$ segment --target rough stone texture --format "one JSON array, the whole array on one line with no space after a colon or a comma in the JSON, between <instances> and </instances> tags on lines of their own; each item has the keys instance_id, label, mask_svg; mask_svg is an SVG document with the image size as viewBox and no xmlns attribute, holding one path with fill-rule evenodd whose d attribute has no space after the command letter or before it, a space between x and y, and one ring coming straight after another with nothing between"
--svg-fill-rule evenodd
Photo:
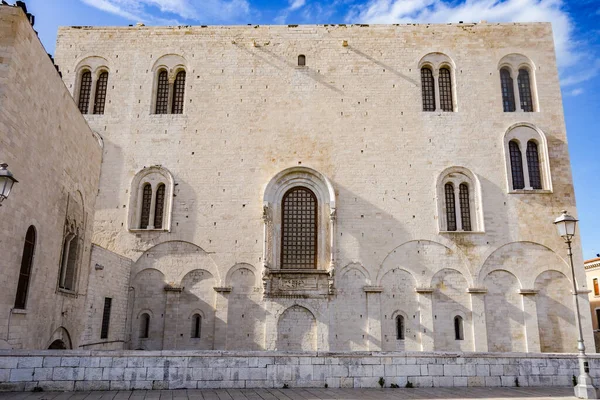
<instances>
[{"instance_id":1,"label":"rough stone texture","mask_svg":"<svg viewBox=\"0 0 600 400\"><path fill-rule=\"evenodd\" d=\"M61 340L69 347L78 348L84 325L84 306L88 285L88 272L95 204L98 187L102 153L99 137L94 134L82 116L34 31L20 8L0 5L0 162L6 162L18 181L9 198L3 202L0 211L2 234L0 249L2 256L0 303L0 348L29 348L46 349L55 340ZM80 240L76 276L75 290L70 293L61 292L58 287L65 218L76 216ZM36 230L36 244L25 310L14 310L15 300L26 232L32 224Z\"/></svg>"}]
</instances>

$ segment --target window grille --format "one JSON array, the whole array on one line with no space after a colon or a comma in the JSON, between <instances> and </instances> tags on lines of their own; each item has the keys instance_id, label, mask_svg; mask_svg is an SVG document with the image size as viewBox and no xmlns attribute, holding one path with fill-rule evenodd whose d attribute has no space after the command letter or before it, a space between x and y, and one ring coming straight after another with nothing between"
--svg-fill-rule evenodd
<instances>
[{"instance_id":1,"label":"window grille","mask_svg":"<svg viewBox=\"0 0 600 400\"><path fill-rule=\"evenodd\" d=\"M75 280L78 250L78 242L79 238L76 234L70 233L64 239L61 268L60 275L59 288L72 291L75 290Z\"/></svg>"},{"instance_id":2,"label":"window grille","mask_svg":"<svg viewBox=\"0 0 600 400\"><path fill-rule=\"evenodd\" d=\"M192 319L192 328L191 337L194 338L200 338L201 336L201 322L202 318L199 314L195 314Z\"/></svg>"},{"instance_id":3,"label":"window grille","mask_svg":"<svg viewBox=\"0 0 600 400\"><path fill-rule=\"evenodd\" d=\"M463 183L459 185L459 199L460 203L461 215L462 231L471 231L471 221L470 208L469 189L467 184Z\"/></svg>"},{"instance_id":4,"label":"window grille","mask_svg":"<svg viewBox=\"0 0 600 400\"><path fill-rule=\"evenodd\" d=\"M595 278L593 280L593 287L595 297L600 295L600 289L598 284L598 280L599 279Z\"/></svg>"},{"instance_id":5,"label":"window grille","mask_svg":"<svg viewBox=\"0 0 600 400\"><path fill-rule=\"evenodd\" d=\"M185 89L186 71L180 71L176 76L174 84L173 92L172 113L175 114L182 114L184 106L184 95Z\"/></svg>"},{"instance_id":6,"label":"window grille","mask_svg":"<svg viewBox=\"0 0 600 400\"><path fill-rule=\"evenodd\" d=\"M464 340L464 336L463 319L461 316L455 316L454 320L455 340Z\"/></svg>"},{"instance_id":7,"label":"window grille","mask_svg":"<svg viewBox=\"0 0 600 400\"><path fill-rule=\"evenodd\" d=\"M396 318L396 334L397 340L404 340L405 338L405 330L404 317L400 315L399 314Z\"/></svg>"},{"instance_id":8,"label":"window grille","mask_svg":"<svg viewBox=\"0 0 600 400\"><path fill-rule=\"evenodd\" d=\"M533 103L530 84L530 80L529 71L525 69L520 69L518 75L518 79L519 95L520 99L521 109L526 112L533 112Z\"/></svg>"},{"instance_id":9,"label":"window grille","mask_svg":"<svg viewBox=\"0 0 600 400\"><path fill-rule=\"evenodd\" d=\"M150 318L150 316L146 313L145 313L141 315L140 320L140 338L149 338Z\"/></svg>"},{"instance_id":10,"label":"window grille","mask_svg":"<svg viewBox=\"0 0 600 400\"><path fill-rule=\"evenodd\" d=\"M421 70L422 97L423 111L435 111L436 108L434 82L433 74L431 69L427 67L422 67Z\"/></svg>"},{"instance_id":11,"label":"window grille","mask_svg":"<svg viewBox=\"0 0 600 400\"><path fill-rule=\"evenodd\" d=\"M600 309L596 309L595 312L596 310L596 321L597 319L596 325L596 329L600 329Z\"/></svg>"},{"instance_id":12,"label":"window grille","mask_svg":"<svg viewBox=\"0 0 600 400\"><path fill-rule=\"evenodd\" d=\"M524 177L522 159L522 155L518 143L515 141L509 141L509 148L511 167L513 187L514 190L520 189L524 189Z\"/></svg>"},{"instance_id":13,"label":"window grille","mask_svg":"<svg viewBox=\"0 0 600 400\"><path fill-rule=\"evenodd\" d=\"M167 114L168 112L169 85L168 78L168 74L166 70L159 71L158 79L156 99L156 103L155 114Z\"/></svg>"},{"instance_id":14,"label":"window grille","mask_svg":"<svg viewBox=\"0 0 600 400\"><path fill-rule=\"evenodd\" d=\"M151 185L148 183L143 186L142 202L140 222L140 229L147 229L149 225L150 212L152 196L152 190Z\"/></svg>"},{"instance_id":15,"label":"window grille","mask_svg":"<svg viewBox=\"0 0 600 400\"><path fill-rule=\"evenodd\" d=\"M305 55L299 55L298 58L298 66L305 66L306 64L306 59Z\"/></svg>"},{"instance_id":16,"label":"window grille","mask_svg":"<svg viewBox=\"0 0 600 400\"><path fill-rule=\"evenodd\" d=\"M515 105L514 84L510 72L507 68L502 68L500 71L501 85L503 105L504 112L515 112Z\"/></svg>"},{"instance_id":17,"label":"window grille","mask_svg":"<svg viewBox=\"0 0 600 400\"><path fill-rule=\"evenodd\" d=\"M101 334L100 338L103 339L107 339L108 337L110 319L112 300L112 298L105 298L103 314L101 329Z\"/></svg>"},{"instance_id":18,"label":"window grille","mask_svg":"<svg viewBox=\"0 0 600 400\"><path fill-rule=\"evenodd\" d=\"M450 70L444 67L439 69L439 84L440 100L440 104L442 111L452 112L453 110L452 88L451 75Z\"/></svg>"},{"instance_id":19,"label":"window grille","mask_svg":"<svg viewBox=\"0 0 600 400\"><path fill-rule=\"evenodd\" d=\"M156 194L155 212L154 219L154 225L155 229L162 229L163 221L164 206L165 198L165 184L160 184L157 189Z\"/></svg>"},{"instance_id":20,"label":"window grille","mask_svg":"<svg viewBox=\"0 0 600 400\"><path fill-rule=\"evenodd\" d=\"M533 189L542 189L540 167L538 150L538 146L534 141L530 140L527 144L527 148L526 153L527 162L530 184Z\"/></svg>"},{"instance_id":21,"label":"window grille","mask_svg":"<svg viewBox=\"0 0 600 400\"><path fill-rule=\"evenodd\" d=\"M87 114L88 112L91 92L92 80L92 76L90 71L85 71L81 76L81 80L80 85L78 107L82 114Z\"/></svg>"},{"instance_id":22,"label":"window grille","mask_svg":"<svg viewBox=\"0 0 600 400\"><path fill-rule=\"evenodd\" d=\"M107 88L108 76L108 72L103 72L100 76L96 84L96 92L95 96L94 109L93 114L104 114L105 105L106 99Z\"/></svg>"},{"instance_id":23,"label":"window grille","mask_svg":"<svg viewBox=\"0 0 600 400\"><path fill-rule=\"evenodd\" d=\"M452 183L446 183L445 186L446 215L447 219L447 231L457 231L456 220L455 200L454 187Z\"/></svg>"},{"instance_id":24,"label":"window grille","mask_svg":"<svg viewBox=\"0 0 600 400\"><path fill-rule=\"evenodd\" d=\"M30 281L30 277L34 254L35 250L36 234L34 226L30 226L27 231L24 244L22 256L16 296L14 309L25 309L27 300L28 288Z\"/></svg>"},{"instance_id":25,"label":"window grille","mask_svg":"<svg viewBox=\"0 0 600 400\"><path fill-rule=\"evenodd\" d=\"M289 190L282 199L282 252L281 268L301 269L316 268L317 264L317 199L312 191L303 187L297 187Z\"/></svg>"}]
</instances>

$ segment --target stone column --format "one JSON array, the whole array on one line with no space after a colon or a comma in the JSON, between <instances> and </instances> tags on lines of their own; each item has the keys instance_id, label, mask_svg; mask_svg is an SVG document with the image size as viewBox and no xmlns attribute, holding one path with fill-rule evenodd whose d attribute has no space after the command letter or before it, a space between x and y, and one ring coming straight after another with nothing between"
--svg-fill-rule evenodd
<instances>
[{"instance_id":1,"label":"stone column","mask_svg":"<svg viewBox=\"0 0 600 400\"><path fill-rule=\"evenodd\" d=\"M163 333L163 341L162 350L177 350L179 343L178 321L180 321L179 308L179 298L183 288L172 285L168 285L164 287L166 294L166 299Z\"/></svg>"},{"instance_id":2,"label":"stone column","mask_svg":"<svg viewBox=\"0 0 600 400\"><path fill-rule=\"evenodd\" d=\"M440 90L439 87L439 71L438 69L434 69L432 65L432 72L434 83L435 105L436 109L435 110L439 112L442 111L441 108Z\"/></svg>"},{"instance_id":3,"label":"stone column","mask_svg":"<svg viewBox=\"0 0 600 400\"><path fill-rule=\"evenodd\" d=\"M383 288L378 286L365 286L363 289L366 294L367 308L367 347L369 351L381 351L382 345L381 318L381 313L380 294L383 290Z\"/></svg>"},{"instance_id":4,"label":"stone column","mask_svg":"<svg viewBox=\"0 0 600 400\"><path fill-rule=\"evenodd\" d=\"M420 324L419 328L421 343L421 351L434 351L433 321L433 309L432 298L433 288L429 287L419 287L414 289L419 295Z\"/></svg>"},{"instance_id":5,"label":"stone column","mask_svg":"<svg viewBox=\"0 0 600 400\"><path fill-rule=\"evenodd\" d=\"M536 300L535 296L538 292L537 290L529 289L521 289L519 292L522 296L524 320L524 325L526 341L526 352L541 352L540 337L539 332Z\"/></svg>"},{"instance_id":6,"label":"stone column","mask_svg":"<svg viewBox=\"0 0 600 400\"><path fill-rule=\"evenodd\" d=\"M223 350L227 349L227 335L228 301L228 297L232 290L232 287L214 287L214 290L217 292L215 302L215 310L214 333L213 350Z\"/></svg>"},{"instance_id":7,"label":"stone column","mask_svg":"<svg viewBox=\"0 0 600 400\"><path fill-rule=\"evenodd\" d=\"M485 308L485 303L484 299L488 289L482 288L468 288L467 291L471 296L472 325L473 345L474 346L473 350L477 352L488 352L487 330Z\"/></svg>"}]
</instances>

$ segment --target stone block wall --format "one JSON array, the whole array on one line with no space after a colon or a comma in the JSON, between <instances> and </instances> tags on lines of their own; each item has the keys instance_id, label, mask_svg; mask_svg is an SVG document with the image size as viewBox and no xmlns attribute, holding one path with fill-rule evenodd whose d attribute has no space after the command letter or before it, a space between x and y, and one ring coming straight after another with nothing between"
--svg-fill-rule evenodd
<instances>
[{"instance_id":1,"label":"stone block wall","mask_svg":"<svg viewBox=\"0 0 600 400\"><path fill-rule=\"evenodd\" d=\"M490 353L469 354L449 353L376 353L366 352L344 353L202 352L103 352L85 351L69 352L43 351L39 352L24 352L0 353L0 390L29 391L38 386L46 390L84 391L91 390L242 388L281 388L285 383L291 387L311 387L350 388L379 387L379 378L383 377L387 388L393 383L403 387L409 381L416 387L485 387L504 386L509 387L520 386L572 386L572 375L578 376L578 364L574 354L525 354L508 353L497 355ZM600 378L600 357L590 356L592 378Z\"/></svg>"}]
</instances>

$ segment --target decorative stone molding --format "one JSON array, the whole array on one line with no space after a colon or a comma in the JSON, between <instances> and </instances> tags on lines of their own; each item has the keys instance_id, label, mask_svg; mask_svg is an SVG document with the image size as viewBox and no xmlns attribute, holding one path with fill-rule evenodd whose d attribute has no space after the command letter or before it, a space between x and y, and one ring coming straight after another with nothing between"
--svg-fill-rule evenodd
<instances>
[{"instance_id":1,"label":"decorative stone molding","mask_svg":"<svg viewBox=\"0 0 600 400\"><path fill-rule=\"evenodd\" d=\"M230 286L226 286L222 287L214 287L215 292L220 293L229 293L231 292L233 288Z\"/></svg>"},{"instance_id":2,"label":"decorative stone molding","mask_svg":"<svg viewBox=\"0 0 600 400\"><path fill-rule=\"evenodd\" d=\"M519 292L519 294L524 295L535 295L540 291L533 289L520 289Z\"/></svg>"},{"instance_id":3,"label":"decorative stone molding","mask_svg":"<svg viewBox=\"0 0 600 400\"><path fill-rule=\"evenodd\" d=\"M416 287L415 290L416 293L421 294L426 294L433 293L434 289L435 288L429 287Z\"/></svg>"},{"instance_id":4,"label":"decorative stone molding","mask_svg":"<svg viewBox=\"0 0 600 400\"><path fill-rule=\"evenodd\" d=\"M182 292L184 288L173 283L170 283L164 286L164 291L167 292Z\"/></svg>"},{"instance_id":5,"label":"decorative stone molding","mask_svg":"<svg viewBox=\"0 0 600 400\"><path fill-rule=\"evenodd\" d=\"M363 290L365 293L379 293L383 292L383 287L379 286L365 286L364 285Z\"/></svg>"},{"instance_id":6,"label":"decorative stone molding","mask_svg":"<svg viewBox=\"0 0 600 400\"><path fill-rule=\"evenodd\" d=\"M488 292L488 289L486 288L467 288L467 293L472 294L484 294Z\"/></svg>"}]
</instances>

